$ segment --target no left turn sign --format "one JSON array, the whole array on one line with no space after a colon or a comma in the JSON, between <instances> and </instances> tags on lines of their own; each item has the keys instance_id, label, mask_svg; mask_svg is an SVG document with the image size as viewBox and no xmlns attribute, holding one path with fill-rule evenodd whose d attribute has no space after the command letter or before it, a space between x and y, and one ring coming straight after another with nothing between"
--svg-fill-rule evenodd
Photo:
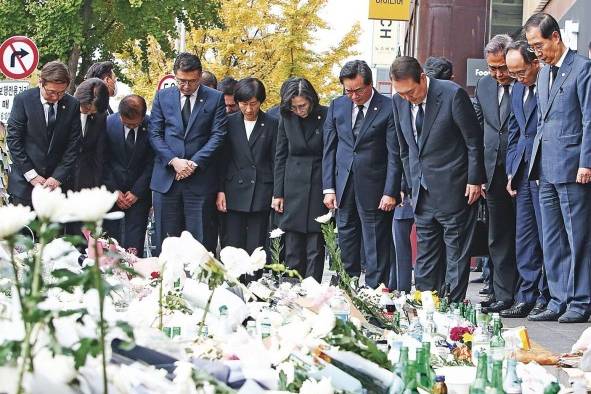
<instances>
[{"instance_id":1,"label":"no left turn sign","mask_svg":"<svg viewBox=\"0 0 591 394\"><path fill-rule=\"evenodd\" d=\"M0 47L0 70L6 77L16 79L22 79L27 77L34 71L38 64L39 60L39 55L38 50L34 42L26 36L13 36L4 41Z\"/></svg>"}]
</instances>

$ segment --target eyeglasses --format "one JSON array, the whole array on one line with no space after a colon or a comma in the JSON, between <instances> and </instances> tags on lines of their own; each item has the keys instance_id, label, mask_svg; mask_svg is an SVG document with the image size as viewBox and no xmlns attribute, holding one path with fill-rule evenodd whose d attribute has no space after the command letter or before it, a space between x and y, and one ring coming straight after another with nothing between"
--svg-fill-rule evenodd
<instances>
[{"instance_id":1,"label":"eyeglasses","mask_svg":"<svg viewBox=\"0 0 591 394\"><path fill-rule=\"evenodd\" d=\"M534 44L529 46L529 49L535 53L540 53L542 50L544 46L544 43L536 43Z\"/></svg>"},{"instance_id":2,"label":"eyeglasses","mask_svg":"<svg viewBox=\"0 0 591 394\"><path fill-rule=\"evenodd\" d=\"M188 86L192 86L196 85L199 81L198 79L188 80L181 79L175 78L176 81L179 86L185 85Z\"/></svg>"},{"instance_id":3,"label":"eyeglasses","mask_svg":"<svg viewBox=\"0 0 591 394\"><path fill-rule=\"evenodd\" d=\"M53 90L46 89L44 85L42 85L43 89L46 94L46 95L51 96L63 97L65 94L67 90L67 88L61 91Z\"/></svg>"},{"instance_id":4,"label":"eyeglasses","mask_svg":"<svg viewBox=\"0 0 591 394\"><path fill-rule=\"evenodd\" d=\"M504 65L498 66L494 66L488 65L488 67L491 72L491 73L495 73L499 72L504 73L508 72L508 68L506 64Z\"/></svg>"},{"instance_id":5,"label":"eyeglasses","mask_svg":"<svg viewBox=\"0 0 591 394\"><path fill-rule=\"evenodd\" d=\"M345 94L349 96L358 95L364 92L368 87L369 86L364 86L353 90L347 89L345 89Z\"/></svg>"},{"instance_id":6,"label":"eyeglasses","mask_svg":"<svg viewBox=\"0 0 591 394\"><path fill-rule=\"evenodd\" d=\"M527 69L516 72L509 72L508 75L513 78L516 79L521 78L525 78L529 68Z\"/></svg>"}]
</instances>

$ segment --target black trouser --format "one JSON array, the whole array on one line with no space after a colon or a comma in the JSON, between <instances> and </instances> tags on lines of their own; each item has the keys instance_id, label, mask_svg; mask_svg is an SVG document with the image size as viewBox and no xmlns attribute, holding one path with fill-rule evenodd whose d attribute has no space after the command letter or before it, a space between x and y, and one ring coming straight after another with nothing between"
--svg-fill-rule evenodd
<instances>
[{"instance_id":1,"label":"black trouser","mask_svg":"<svg viewBox=\"0 0 591 394\"><path fill-rule=\"evenodd\" d=\"M472 241L476 224L477 204L469 205L457 212L451 213L441 212L429 192L421 188L415 216L418 252L415 268L415 282L417 290L423 291L442 290L444 284L450 284L452 301L462 301L465 297L469 279L470 248ZM445 261L447 266L441 267Z\"/></svg>"},{"instance_id":2,"label":"black trouser","mask_svg":"<svg viewBox=\"0 0 591 394\"><path fill-rule=\"evenodd\" d=\"M222 247L229 246L244 249L250 254L258 247L265 247L267 235L269 215L270 212L267 210L259 212L243 212L228 210L223 216L225 233L222 237L223 243Z\"/></svg>"},{"instance_id":3,"label":"black trouser","mask_svg":"<svg viewBox=\"0 0 591 394\"><path fill-rule=\"evenodd\" d=\"M488 235L490 262L492 270L492 284L496 301L513 302L517 276L515 250L515 214L514 201L506 190L508 180L503 166L497 166L492 181L486 194L489 217L489 235Z\"/></svg>"},{"instance_id":4,"label":"black trouser","mask_svg":"<svg viewBox=\"0 0 591 394\"><path fill-rule=\"evenodd\" d=\"M149 217L149 213L151 206L151 199L139 200L129 208L124 211L125 215L122 219L114 221L104 221L104 227L110 237L116 239L123 248L131 252L131 248L135 250L135 254L140 257L144 257L144 251L146 231Z\"/></svg>"},{"instance_id":5,"label":"black trouser","mask_svg":"<svg viewBox=\"0 0 591 394\"><path fill-rule=\"evenodd\" d=\"M194 238L203 244L206 240L205 233L207 229L206 225L211 222L211 218L215 213L215 194L209 194L203 195L197 194L192 190L191 185L181 181L174 181L170 189L167 193L154 192L153 199L156 233L158 241L155 256L160 254L162 242L167 236L180 236L182 231L189 231Z\"/></svg>"},{"instance_id":6,"label":"black trouser","mask_svg":"<svg viewBox=\"0 0 591 394\"><path fill-rule=\"evenodd\" d=\"M346 187L340 202L337 214L337 223L339 235L339 244L342 256L342 261L346 270L349 275L359 277L361 273L360 254L361 248L364 248L366 268L365 282L369 287L376 288L382 283L387 283L390 270L390 249L393 244L391 227L392 223L392 213L383 211L378 209L378 200L374 207L363 207L356 196L357 191L354 190L352 178L349 183ZM359 193L363 193L362 189Z\"/></svg>"},{"instance_id":7,"label":"black trouser","mask_svg":"<svg viewBox=\"0 0 591 394\"><path fill-rule=\"evenodd\" d=\"M321 284L323 273L325 252L324 249L324 239L321 233L303 233L286 231L284 236L285 242L285 261L287 266L291 269L296 269L302 277L307 277L311 276Z\"/></svg>"}]
</instances>

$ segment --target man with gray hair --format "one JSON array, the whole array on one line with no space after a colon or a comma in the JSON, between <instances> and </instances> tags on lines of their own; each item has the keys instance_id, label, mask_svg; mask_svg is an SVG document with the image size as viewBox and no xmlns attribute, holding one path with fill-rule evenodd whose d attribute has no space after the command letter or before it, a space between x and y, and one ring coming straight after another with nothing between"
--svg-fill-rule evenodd
<instances>
[{"instance_id":1,"label":"man with gray hair","mask_svg":"<svg viewBox=\"0 0 591 394\"><path fill-rule=\"evenodd\" d=\"M505 49L513 40L507 35L495 35L484 48L484 55L491 73L477 82L474 105L484 132L484 156L487 181L483 188L483 194L486 198L489 216L489 234L488 239L492 278L493 296L482 304L487 313L501 311L512 307L516 278L515 237L515 211L511 197L506 189L508 180L505 168L508 139L508 126L511 109L510 95L515 81L510 75L505 58Z\"/></svg>"}]
</instances>

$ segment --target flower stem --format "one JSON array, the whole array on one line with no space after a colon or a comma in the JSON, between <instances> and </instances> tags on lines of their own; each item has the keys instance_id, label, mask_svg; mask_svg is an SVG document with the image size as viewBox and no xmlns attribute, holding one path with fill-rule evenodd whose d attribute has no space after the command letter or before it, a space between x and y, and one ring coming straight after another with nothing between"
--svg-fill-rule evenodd
<instances>
[{"instance_id":1,"label":"flower stem","mask_svg":"<svg viewBox=\"0 0 591 394\"><path fill-rule=\"evenodd\" d=\"M160 275L159 292L159 310L158 315L159 313L159 321L158 328L161 332L163 328L163 279L164 269L160 270L162 271Z\"/></svg>"},{"instance_id":2,"label":"flower stem","mask_svg":"<svg viewBox=\"0 0 591 394\"><path fill-rule=\"evenodd\" d=\"M91 236L96 236L93 245L95 261L93 267L95 286L98 292L99 298L99 341L102 358L102 369L103 391L104 394L108 393L107 365L106 356L105 336L106 336L104 313L104 299L105 297L98 253L98 244L99 232L95 231L96 235L91 233ZM96 224L94 228L96 229Z\"/></svg>"},{"instance_id":3,"label":"flower stem","mask_svg":"<svg viewBox=\"0 0 591 394\"><path fill-rule=\"evenodd\" d=\"M206 317L210 307L214 292L213 290L209 290L211 291L206 304L201 321L199 325L198 337L201 337Z\"/></svg>"}]
</instances>

